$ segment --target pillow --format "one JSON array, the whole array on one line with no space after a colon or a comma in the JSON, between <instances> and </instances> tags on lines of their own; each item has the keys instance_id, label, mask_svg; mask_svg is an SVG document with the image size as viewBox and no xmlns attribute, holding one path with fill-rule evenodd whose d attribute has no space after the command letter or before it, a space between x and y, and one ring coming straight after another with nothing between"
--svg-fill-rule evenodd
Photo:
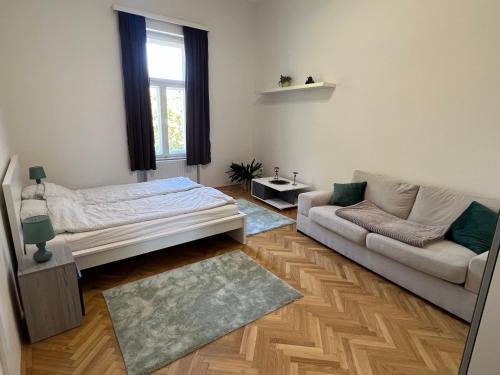
<instances>
[{"instance_id":1,"label":"pillow","mask_svg":"<svg viewBox=\"0 0 500 375\"><path fill-rule=\"evenodd\" d=\"M463 193L449 189L422 185L419 190L415 202L407 220L429 225L443 225L450 226L469 206L474 199L470 198Z\"/></svg>"},{"instance_id":2,"label":"pillow","mask_svg":"<svg viewBox=\"0 0 500 375\"><path fill-rule=\"evenodd\" d=\"M364 182L358 182L341 184L337 183L334 184L334 190L331 198L329 202L330 205L342 206L343 207L353 205L359 203L364 200L364 195L367 184L365 180Z\"/></svg>"},{"instance_id":3,"label":"pillow","mask_svg":"<svg viewBox=\"0 0 500 375\"><path fill-rule=\"evenodd\" d=\"M22 199L43 199L44 192L45 188L43 183L39 184L26 186L21 192Z\"/></svg>"},{"instance_id":4,"label":"pillow","mask_svg":"<svg viewBox=\"0 0 500 375\"><path fill-rule=\"evenodd\" d=\"M77 193L73 190L67 188L63 186L52 183L47 182L45 184L44 199L51 197L65 198L77 201L79 197Z\"/></svg>"},{"instance_id":5,"label":"pillow","mask_svg":"<svg viewBox=\"0 0 500 375\"><path fill-rule=\"evenodd\" d=\"M470 249L476 253L479 254L490 250L496 228L498 214L492 210L477 202L473 201L469 206L452 224L446 236L450 240Z\"/></svg>"},{"instance_id":6,"label":"pillow","mask_svg":"<svg viewBox=\"0 0 500 375\"><path fill-rule=\"evenodd\" d=\"M85 211L84 206L74 200L63 197L53 197L47 200L47 208L50 213L50 217L55 233L60 234L66 232L81 232L88 231L91 224L88 223L88 216ZM105 218L98 218L101 219Z\"/></svg>"},{"instance_id":7,"label":"pillow","mask_svg":"<svg viewBox=\"0 0 500 375\"><path fill-rule=\"evenodd\" d=\"M42 215L48 215L48 211L46 201L42 200L34 199L26 199L22 200L21 204L20 217L22 221L30 217Z\"/></svg>"},{"instance_id":8,"label":"pillow","mask_svg":"<svg viewBox=\"0 0 500 375\"><path fill-rule=\"evenodd\" d=\"M365 200L369 200L383 210L391 214L399 217L403 219L407 219L414 204L419 189L418 185L411 184L388 176L355 170L353 174L352 182L356 182L367 181L367 187L365 193Z\"/></svg>"}]
</instances>

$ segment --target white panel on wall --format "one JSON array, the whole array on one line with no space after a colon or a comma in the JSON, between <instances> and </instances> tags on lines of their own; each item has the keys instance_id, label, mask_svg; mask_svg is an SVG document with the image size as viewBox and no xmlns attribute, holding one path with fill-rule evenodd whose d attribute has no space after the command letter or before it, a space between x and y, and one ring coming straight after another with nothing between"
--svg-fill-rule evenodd
<instances>
[{"instance_id":1,"label":"white panel on wall","mask_svg":"<svg viewBox=\"0 0 500 375\"><path fill-rule=\"evenodd\" d=\"M188 166L185 159L180 159L178 160L167 160L157 161L157 170L155 171L148 172L147 177L148 180L161 179L175 177L187 177L194 181L199 181L198 170L197 166Z\"/></svg>"}]
</instances>

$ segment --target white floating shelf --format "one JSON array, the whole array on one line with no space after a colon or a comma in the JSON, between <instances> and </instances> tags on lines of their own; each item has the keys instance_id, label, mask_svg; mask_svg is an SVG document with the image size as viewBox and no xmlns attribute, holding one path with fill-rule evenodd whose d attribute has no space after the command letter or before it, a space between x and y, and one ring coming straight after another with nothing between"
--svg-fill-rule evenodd
<instances>
[{"instance_id":1,"label":"white floating shelf","mask_svg":"<svg viewBox=\"0 0 500 375\"><path fill-rule=\"evenodd\" d=\"M264 95L287 92L292 91L298 91L315 89L326 88L335 88L337 84L326 82L317 82L317 83L298 85L294 85L286 87L280 87L259 92L256 94Z\"/></svg>"}]
</instances>

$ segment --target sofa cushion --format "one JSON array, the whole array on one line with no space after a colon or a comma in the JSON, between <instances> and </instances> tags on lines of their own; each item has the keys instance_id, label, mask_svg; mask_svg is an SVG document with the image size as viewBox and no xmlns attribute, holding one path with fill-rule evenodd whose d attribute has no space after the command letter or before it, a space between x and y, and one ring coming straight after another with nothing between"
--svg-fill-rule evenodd
<instances>
[{"instance_id":1,"label":"sofa cushion","mask_svg":"<svg viewBox=\"0 0 500 375\"><path fill-rule=\"evenodd\" d=\"M353 175L353 181L358 182L367 181L367 186L365 192L365 200L369 200L385 211L401 218L407 219L415 201L419 186L378 174L374 174L362 171L356 170Z\"/></svg>"},{"instance_id":2,"label":"sofa cushion","mask_svg":"<svg viewBox=\"0 0 500 375\"><path fill-rule=\"evenodd\" d=\"M371 233L367 235L366 244L367 248L410 267L425 273L456 284L460 284L464 283L466 278L469 262L476 254L470 250L453 242L445 240L433 243L424 248L418 248L378 234Z\"/></svg>"},{"instance_id":3,"label":"sofa cushion","mask_svg":"<svg viewBox=\"0 0 500 375\"><path fill-rule=\"evenodd\" d=\"M336 217L335 211L341 207L337 206L333 206L324 206L314 207L310 209L309 214L310 219L320 225L336 233L337 234L354 242L364 246L368 232L367 230L351 222L337 216Z\"/></svg>"},{"instance_id":4,"label":"sofa cushion","mask_svg":"<svg viewBox=\"0 0 500 375\"><path fill-rule=\"evenodd\" d=\"M473 201L469 206L452 224L446 236L446 238L467 248L478 254L488 251L491 246L495 232L498 214L480 203Z\"/></svg>"},{"instance_id":5,"label":"sofa cushion","mask_svg":"<svg viewBox=\"0 0 500 375\"><path fill-rule=\"evenodd\" d=\"M418 193L413 207L408 218L408 220L430 225L443 225L450 226L469 206L474 200L497 212L500 207L500 200L481 198L467 195L453 190L431 186L421 186Z\"/></svg>"},{"instance_id":6,"label":"sofa cushion","mask_svg":"<svg viewBox=\"0 0 500 375\"><path fill-rule=\"evenodd\" d=\"M461 214L469 205L471 201L465 194L447 189L429 186L421 186L417 195L414 205L408 218L408 220L430 225L443 225L450 226Z\"/></svg>"},{"instance_id":7,"label":"sofa cushion","mask_svg":"<svg viewBox=\"0 0 500 375\"><path fill-rule=\"evenodd\" d=\"M345 184L337 183L334 184L334 190L331 198L329 202L330 205L340 206L344 207L353 205L358 203L364 200L364 196L367 183L365 180L364 182L360 182L344 183Z\"/></svg>"}]
</instances>

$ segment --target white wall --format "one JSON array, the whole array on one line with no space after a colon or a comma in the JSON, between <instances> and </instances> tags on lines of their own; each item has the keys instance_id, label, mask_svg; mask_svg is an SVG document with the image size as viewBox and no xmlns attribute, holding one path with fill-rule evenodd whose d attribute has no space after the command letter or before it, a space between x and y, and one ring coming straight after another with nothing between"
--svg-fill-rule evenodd
<instances>
[{"instance_id":1,"label":"white wall","mask_svg":"<svg viewBox=\"0 0 500 375\"><path fill-rule=\"evenodd\" d=\"M270 0L254 3L242 0L120 0L121 4L205 24L210 27L211 110L213 163L202 169L202 183L218 186L227 182L224 171L232 160L250 160L254 155L265 163L268 173L275 164L281 166L285 175L297 169L301 180L327 189L333 181L349 180L353 169L360 168L392 174L418 182L439 184L485 195L498 196L499 175L495 173L500 157L496 148L500 134L496 110L500 97L500 51L497 46L499 2L494 0L399 1L287 0ZM1 1L0 23L1 79L7 92L4 111L12 146L20 155L22 165L43 164L52 180L72 187L136 181L128 166L119 43L116 16L111 10L112 0L50 0L42 1ZM307 75L337 82L338 87L332 94L304 92L261 99L253 95L253 90L275 85L279 73L291 74L301 84Z\"/></svg>"},{"instance_id":2,"label":"white wall","mask_svg":"<svg viewBox=\"0 0 500 375\"><path fill-rule=\"evenodd\" d=\"M18 330L17 307L17 302L14 271L12 253L9 242L7 239L9 228L7 224L8 221L3 202L3 192L0 188L0 231L0 363L0 371L7 375L20 374L21 348L21 344ZM0 100L0 179L2 181L10 158L9 147L2 117L2 104Z\"/></svg>"},{"instance_id":3,"label":"white wall","mask_svg":"<svg viewBox=\"0 0 500 375\"><path fill-rule=\"evenodd\" d=\"M59 0L37 1L1 1L0 22L0 49L2 58L0 76L9 95L5 97L5 116L13 149L18 152L24 168L37 163L44 166L50 180L72 187L80 187L125 182L136 182L136 175L129 172L126 137L118 27L116 14L111 10L112 0ZM119 0L120 4L207 25L211 30L209 35L211 114L212 165L202 168L202 182L209 185L221 185L227 182L225 171L231 161L248 160L252 153L253 97L253 60L254 54L253 5L245 1L225 0Z\"/></svg>"},{"instance_id":4,"label":"white wall","mask_svg":"<svg viewBox=\"0 0 500 375\"><path fill-rule=\"evenodd\" d=\"M280 74L290 74L298 80L294 83L304 83L307 75L338 83L334 93L303 92L255 99L258 118L254 127L255 154L266 163L268 173L274 165L281 166L285 175L298 170L300 179L321 188L330 188L332 183L350 180L353 169L363 169L391 174L417 182L441 185L489 196L500 197L499 151L500 131L498 108L500 101L500 51L498 47L500 1L440 0L407 1L393 0L378 1L364 0L349 1L339 0L267 0L259 3L257 14L257 51L258 59L256 89L275 86Z\"/></svg>"}]
</instances>

